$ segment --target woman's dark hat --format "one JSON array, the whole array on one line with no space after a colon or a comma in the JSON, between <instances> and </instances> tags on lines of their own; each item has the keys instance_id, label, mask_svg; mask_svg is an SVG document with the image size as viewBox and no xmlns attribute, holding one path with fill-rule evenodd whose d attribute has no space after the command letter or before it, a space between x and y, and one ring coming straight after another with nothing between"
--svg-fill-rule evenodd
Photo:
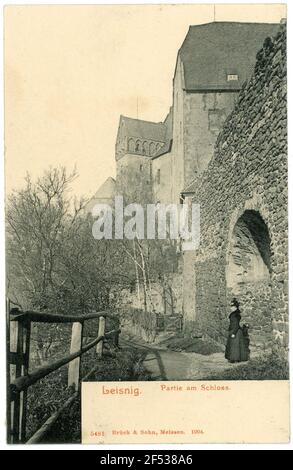
<instances>
[{"instance_id":1,"label":"woman's dark hat","mask_svg":"<svg viewBox=\"0 0 293 470\"><path fill-rule=\"evenodd\" d=\"M232 298L234 299L232 300L230 305L233 306L235 306L237 309L239 307L239 303L236 298Z\"/></svg>"}]
</instances>

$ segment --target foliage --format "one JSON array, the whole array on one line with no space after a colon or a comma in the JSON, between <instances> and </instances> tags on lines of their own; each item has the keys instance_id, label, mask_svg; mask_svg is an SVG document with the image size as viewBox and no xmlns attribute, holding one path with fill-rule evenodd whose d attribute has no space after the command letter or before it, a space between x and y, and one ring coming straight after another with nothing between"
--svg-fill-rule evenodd
<instances>
[{"instance_id":1,"label":"foliage","mask_svg":"<svg viewBox=\"0 0 293 470\"><path fill-rule=\"evenodd\" d=\"M289 366L287 361L275 354L252 359L246 363L240 364L235 367L216 374L212 374L201 380L288 380L289 376Z\"/></svg>"},{"instance_id":2,"label":"foliage","mask_svg":"<svg viewBox=\"0 0 293 470\"><path fill-rule=\"evenodd\" d=\"M82 370L82 377L97 364L97 369L95 373L88 381L131 381L150 380L149 375L142 366L141 353L133 349L126 349L106 352L98 362L93 348L91 354L83 355ZM37 385L29 396L29 405L28 436L32 435L54 411L60 407L73 392L72 390L65 387L64 378L59 372L55 378L52 374L46 378L46 387ZM80 396L74 402L70 408L63 413L53 426L44 439L45 443L76 443L80 442L81 436L81 419ZM66 371L62 373L66 375Z\"/></svg>"},{"instance_id":3,"label":"foliage","mask_svg":"<svg viewBox=\"0 0 293 470\"><path fill-rule=\"evenodd\" d=\"M121 318L123 318L123 326L125 331L129 330L136 335L144 339L148 342L153 342L155 338L156 334L156 315L152 311L133 308L128 307L125 310L121 309L120 314Z\"/></svg>"},{"instance_id":4,"label":"foliage","mask_svg":"<svg viewBox=\"0 0 293 470\"><path fill-rule=\"evenodd\" d=\"M65 314L78 314L109 309L115 304L115 297L121 288L132 283L133 278L122 253L120 240L95 240L92 234L93 219L84 212L85 199L78 201L70 196L70 186L77 176L75 171L68 175L64 168L47 170L42 177L33 182L28 174L24 188L9 195L6 214L7 228L7 296L24 310L28 309ZM36 364L46 361L52 354L56 343L67 343L68 333L64 325L49 326L40 324L33 327L31 351L39 358Z\"/></svg>"},{"instance_id":5,"label":"foliage","mask_svg":"<svg viewBox=\"0 0 293 470\"><path fill-rule=\"evenodd\" d=\"M170 273L176 272L178 265L177 242L169 237L167 233L165 239L159 239L157 235L155 239L151 239L147 236L147 204L154 204L154 195L152 191L151 176L149 162L145 162L137 166L135 164L127 166L127 168L121 167L117 177L117 194L123 195L124 205L133 204L140 204L144 210L144 236L143 240L136 232L137 228L135 222L133 227L134 235L134 240L123 239L122 248L126 256L124 261L130 263L132 275L134 275L138 304L146 311L154 312L152 291L155 283L160 284L164 291L168 292L172 291L169 277ZM167 230L170 219L169 214L166 214ZM156 223L155 231L158 236L158 227Z\"/></svg>"},{"instance_id":6,"label":"foliage","mask_svg":"<svg viewBox=\"0 0 293 470\"><path fill-rule=\"evenodd\" d=\"M25 310L29 308L64 313L84 313L90 310L97 310L108 308L113 300L110 294L112 286L130 284L124 259L121 255L121 242L117 240L108 240L96 241L92 235L92 218L84 212L85 200L78 201L70 197L70 185L77 176L75 172L67 175L65 168L48 170L40 179L33 183L28 175L24 189L12 193L8 200L6 217L7 223L7 253L8 295Z\"/></svg>"},{"instance_id":7,"label":"foliage","mask_svg":"<svg viewBox=\"0 0 293 470\"><path fill-rule=\"evenodd\" d=\"M36 323L32 323L30 342L30 371L40 366L49 361L52 356L55 358L60 357L69 352L71 337L71 324L56 324Z\"/></svg>"},{"instance_id":8,"label":"foliage","mask_svg":"<svg viewBox=\"0 0 293 470\"><path fill-rule=\"evenodd\" d=\"M51 415L61 407L69 397L73 394L73 390L71 388L67 388L67 368L65 367L56 371L38 382L29 388L28 392L27 407L27 439L29 439Z\"/></svg>"}]
</instances>

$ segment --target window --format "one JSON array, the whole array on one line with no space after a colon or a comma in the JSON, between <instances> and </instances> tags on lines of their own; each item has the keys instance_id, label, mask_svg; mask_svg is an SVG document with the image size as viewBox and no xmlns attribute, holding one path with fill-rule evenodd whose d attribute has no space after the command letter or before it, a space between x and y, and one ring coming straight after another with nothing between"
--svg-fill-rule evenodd
<instances>
[{"instance_id":1,"label":"window","mask_svg":"<svg viewBox=\"0 0 293 470\"><path fill-rule=\"evenodd\" d=\"M142 150L142 146L141 141L137 140L136 143L135 147L135 151L140 153Z\"/></svg>"},{"instance_id":2,"label":"window","mask_svg":"<svg viewBox=\"0 0 293 470\"><path fill-rule=\"evenodd\" d=\"M157 184L160 184L160 169L157 170L156 178Z\"/></svg>"},{"instance_id":3,"label":"window","mask_svg":"<svg viewBox=\"0 0 293 470\"><path fill-rule=\"evenodd\" d=\"M140 169L141 173L143 169L143 165L141 164L140 164Z\"/></svg>"},{"instance_id":4,"label":"window","mask_svg":"<svg viewBox=\"0 0 293 470\"><path fill-rule=\"evenodd\" d=\"M135 150L135 143L133 139L131 137L128 141L128 149L130 152L134 152Z\"/></svg>"},{"instance_id":5,"label":"window","mask_svg":"<svg viewBox=\"0 0 293 470\"><path fill-rule=\"evenodd\" d=\"M156 150L154 142L151 142L150 145L149 149L150 151L150 155L154 155L154 154Z\"/></svg>"},{"instance_id":6,"label":"window","mask_svg":"<svg viewBox=\"0 0 293 470\"><path fill-rule=\"evenodd\" d=\"M213 132L218 132L222 129L224 122L226 118L226 114L224 110L216 109L212 109L214 110L209 110L208 114L209 124L209 130Z\"/></svg>"},{"instance_id":7,"label":"window","mask_svg":"<svg viewBox=\"0 0 293 470\"><path fill-rule=\"evenodd\" d=\"M227 77L227 81L238 81L238 75L236 74L228 74Z\"/></svg>"}]
</instances>

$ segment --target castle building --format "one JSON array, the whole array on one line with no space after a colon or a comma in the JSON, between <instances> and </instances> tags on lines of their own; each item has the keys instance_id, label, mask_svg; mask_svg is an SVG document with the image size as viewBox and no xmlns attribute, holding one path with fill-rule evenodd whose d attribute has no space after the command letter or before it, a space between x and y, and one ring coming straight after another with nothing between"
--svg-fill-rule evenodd
<instances>
[{"instance_id":1,"label":"castle building","mask_svg":"<svg viewBox=\"0 0 293 470\"><path fill-rule=\"evenodd\" d=\"M116 145L117 179L122 173L134 171L142 172L141 177L150 179L146 174L151 175L154 202L169 203L179 203L181 194L190 184L196 176L205 170L213 154L216 139L226 119L235 106L239 92L245 81L252 76L257 53L266 38L275 34L279 30L280 24L221 22L214 22L206 24L190 26L188 33L178 53L173 81L173 104L164 122L156 123L121 116L118 131Z\"/></svg>"},{"instance_id":2,"label":"castle building","mask_svg":"<svg viewBox=\"0 0 293 470\"><path fill-rule=\"evenodd\" d=\"M186 331L199 331L221 344L225 341L228 305L234 295L240 298L241 306L251 326L252 347L265 352L274 348L284 351L288 349L288 269L287 246L287 146L286 93L286 29L278 24L220 22L190 26L186 37L178 53L173 81L173 103L164 122L157 123L121 116L116 140L116 157L117 167L116 192L132 190L146 202L146 197L155 203L179 203L186 198L200 205L200 248L196 250L180 254L180 272L176 273L176 288L181 296L180 307Z\"/></svg>"}]
</instances>

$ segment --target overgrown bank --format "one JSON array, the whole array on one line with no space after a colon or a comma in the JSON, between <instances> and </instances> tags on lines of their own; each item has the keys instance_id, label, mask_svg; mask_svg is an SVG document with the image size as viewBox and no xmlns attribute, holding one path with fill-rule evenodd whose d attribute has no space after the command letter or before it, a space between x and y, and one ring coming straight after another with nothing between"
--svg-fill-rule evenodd
<instances>
[{"instance_id":1,"label":"overgrown bank","mask_svg":"<svg viewBox=\"0 0 293 470\"><path fill-rule=\"evenodd\" d=\"M117 350L106 351L101 359L97 362L94 352L89 352L85 357L82 366L82 377L96 365L97 367L96 372L87 380L100 382L109 381L145 381L150 380L150 375L147 373L142 364L142 352L135 349L121 349ZM65 378L67 370L63 369L52 375L47 377L31 388L28 398L28 405L30 412L28 413L27 434L28 438L43 424L56 409L59 409L66 400L74 391L67 388ZM43 441L43 443L79 443L81 440L81 409L80 398L78 398L69 409L60 416Z\"/></svg>"}]
</instances>

